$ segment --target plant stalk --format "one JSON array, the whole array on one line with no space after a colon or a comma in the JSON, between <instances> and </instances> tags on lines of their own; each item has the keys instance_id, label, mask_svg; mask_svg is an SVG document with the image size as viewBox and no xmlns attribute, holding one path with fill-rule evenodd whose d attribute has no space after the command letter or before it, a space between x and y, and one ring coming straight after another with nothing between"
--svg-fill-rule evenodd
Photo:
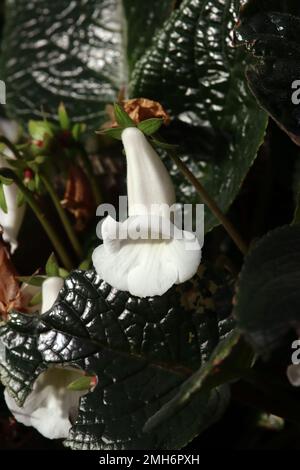
<instances>
[{"instance_id":1,"label":"plant stalk","mask_svg":"<svg viewBox=\"0 0 300 470\"><path fill-rule=\"evenodd\" d=\"M220 222L243 255L246 255L248 251L248 247L243 239L229 219L228 219L208 193L197 178L193 174L173 150L167 150L168 154L188 181L192 184L200 196L204 204L208 206L211 211ZM159 135L158 139L163 142L163 139Z\"/></svg>"},{"instance_id":2,"label":"plant stalk","mask_svg":"<svg viewBox=\"0 0 300 470\"><path fill-rule=\"evenodd\" d=\"M82 162L84 166L84 168L89 179L96 204L96 207L100 205L102 201L102 195L99 189L99 187L96 179L94 174L92 164L84 148L81 148L81 152Z\"/></svg>"},{"instance_id":3,"label":"plant stalk","mask_svg":"<svg viewBox=\"0 0 300 470\"><path fill-rule=\"evenodd\" d=\"M60 239L52 225L48 220L46 215L38 203L33 196L31 192L26 187L20 179L15 175L14 180L20 190L23 194L26 201L32 210L43 227L55 249L63 264L65 268L69 271L74 267L72 261L64 247Z\"/></svg>"},{"instance_id":4,"label":"plant stalk","mask_svg":"<svg viewBox=\"0 0 300 470\"><path fill-rule=\"evenodd\" d=\"M40 173L39 175L41 180L49 194L55 207L59 217L64 227L66 233L79 260L82 260L83 256L83 252L79 241L72 225L65 211L61 205L61 203L52 184L48 178L44 174Z\"/></svg>"}]
</instances>

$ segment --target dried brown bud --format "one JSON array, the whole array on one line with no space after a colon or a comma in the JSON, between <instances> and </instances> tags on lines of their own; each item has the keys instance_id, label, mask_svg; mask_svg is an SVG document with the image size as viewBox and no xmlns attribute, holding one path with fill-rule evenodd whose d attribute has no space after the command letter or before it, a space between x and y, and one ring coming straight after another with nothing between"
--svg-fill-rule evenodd
<instances>
[{"instance_id":1,"label":"dried brown bud","mask_svg":"<svg viewBox=\"0 0 300 470\"><path fill-rule=\"evenodd\" d=\"M14 309L22 311L26 310L25 300L21 292L20 285L17 279L17 273L13 264L10 258L9 253L4 244L0 241L0 316L3 320L7 319L7 316L10 310Z\"/></svg>"},{"instance_id":2,"label":"dried brown bud","mask_svg":"<svg viewBox=\"0 0 300 470\"><path fill-rule=\"evenodd\" d=\"M61 202L64 208L74 215L76 221L75 228L78 232L84 229L89 221L95 214L95 203L88 179L83 170L78 166L72 166L70 169L65 191L64 198Z\"/></svg>"},{"instance_id":3,"label":"dried brown bud","mask_svg":"<svg viewBox=\"0 0 300 470\"><path fill-rule=\"evenodd\" d=\"M164 120L164 124L167 125L170 123L170 117L159 102L154 101L143 98L135 98L137 99L124 100L120 102L126 112L135 123L137 124L147 119L154 118L160 118ZM107 107L107 112L110 118L110 122L104 124L103 128L118 127L118 125L114 118L114 114L112 105Z\"/></svg>"}]
</instances>

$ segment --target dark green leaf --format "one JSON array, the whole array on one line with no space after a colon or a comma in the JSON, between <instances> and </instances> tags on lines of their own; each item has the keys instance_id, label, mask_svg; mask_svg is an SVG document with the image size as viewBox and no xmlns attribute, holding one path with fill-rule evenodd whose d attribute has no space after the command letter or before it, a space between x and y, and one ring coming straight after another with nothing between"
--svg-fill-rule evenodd
<instances>
[{"instance_id":1,"label":"dark green leaf","mask_svg":"<svg viewBox=\"0 0 300 470\"><path fill-rule=\"evenodd\" d=\"M52 253L49 258L46 264L45 269L47 276L59 276L59 267L58 262L54 254L55 253Z\"/></svg>"},{"instance_id":2,"label":"dark green leaf","mask_svg":"<svg viewBox=\"0 0 300 470\"><path fill-rule=\"evenodd\" d=\"M93 130L106 121L106 105L117 100L120 90L127 85L129 70L148 46L157 28L161 26L170 13L175 0L153 0L149 3L138 0L98 0L63 2L44 0L29 0L21 3L17 0L11 0L6 3L4 41L5 46L1 55L1 78L7 83L7 109L11 116L26 123L30 119L40 119L45 112L50 120L57 120L57 108L62 100L74 122L86 122Z\"/></svg>"},{"instance_id":3,"label":"dark green leaf","mask_svg":"<svg viewBox=\"0 0 300 470\"><path fill-rule=\"evenodd\" d=\"M175 0L154 0L141 2L141 0L123 0L123 6L128 27L127 48L127 59L130 72L139 58L140 58L151 43L154 35L156 31L170 15L175 4Z\"/></svg>"},{"instance_id":4,"label":"dark green leaf","mask_svg":"<svg viewBox=\"0 0 300 470\"><path fill-rule=\"evenodd\" d=\"M32 389L33 384L37 377L48 367L43 362L42 357L38 349L37 343L38 339L36 335L32 335L36 328L39 322L39 317L34 315L20 315L19 313L10 311L10 322L3 325L0 329L0 339L5 338L5 363L1 357L0 365L1 381L3 385L8 387L10 395L15 399L17 403L21 406Z\"/></svg>"},{"instance_id":5,"label":"dark green leaf","mask_svg":"<svg viewBox=\"0 0 300 470\"><path fill-rule=\"evenodd\" d=\"M152 118L141 122L138 124L138 128L145 134L149 136L153 134L159 130L163 123L163 119L156 118Z\"/></svg>"},{"instance_id":6,"label":"dark green leaf","mask_svg":"<svg viewBox=\"0 0 300 470\"><path fill-rule=\"evenodd\" d=\"M145 431L148 432L160 426L163 422L170 419L182 409L200 392L210 390L222 384L239 378L253 365L254 355L250 347L242 340L240 332L234 330L224 339L220 342L211 356L208 362L205 364L194 374L181 385L178 392L172 400L164 405L146 424Z\"/></svg>"},{"instance_id":7,"label":"dark green leaf","mask_svg":"<svg viewBox=\"0 0 300 470\"><path fill-rule=\"evenodd\" d=\"M228 389L224 386L195 395L190 403L167 423L154 432L143 434L143 428L146 421L174 396L185 379L207 360L219 340L232 327L226 322L231 295L227 296L231 289L219 284L221 278L203 267L201 276L181 286L174 287L161 297L141 299L112 288L98 277L93 270L85 272L75 271L67 279L52 309L42 315L31 316L13 313L9 322L0 328L0 336L6 347L6 363L2 365L3 378L9 392L22 405L40 371L58 365L79 367L89 376L98 376L96 387L81 399L78 416L72 428L66 445L76 449L126 450L139 449L176 449L181 447L219 417L228 401ZM222 308L217 308L222 298Z\"/></svg>"},{"instance_id":8,"label":"dark green leaf","mask_svg":"<svg viewBox=\"0 0 300 470\"><path fill-rule=\"evenodd\" d=\"M264 0L249 0L241 12L239 26L236 32L237 42L246 45L256 58L255 64L247 68L247 75L251 89L261 104L298 145L300 145L300 106L299 93L300 85L299 81L300 39L300 7L299 2L292 1Z\"/></svg>"},{"instance_id":9,"label":"dark green leaf","mask_svg":"<svg viewBox=\"0 0 300 470\"><path fill-rule=\"evenodd\" d=\"M268 117L257 105L247 87L245 76L245 65L249 60L244 50L233 48L231 41L240 3L239 0L216 1L211 0L184 0L154 40L152 46L141 59L135 67L131 84L131 96L144 96L161 102L176 120L170 127L167 141L173 141L171 133L182 146L182 157L196 177L198 177L223 211L227 211L237 194L263 140ZM178 172L176 168L172 166L172 173L178 188L178 200L182 202L198 201L195 191ZM209 211L206 216L206 231L218 223Z\"/></svg>"},{"instance_id":10,"label":"dark green leaf","mask_svg":"<svg viewBox=\"0 0 300 470\"><path fill-rule=\"evenodd\" d=\"M299 328L300 321L300 226L287 226L271 232L261 239L253 248L246 259L237 288L236 303L234 311L239 327L247 336L256 349L263 352L275 347L286 332L292 327Z\"/></svg>"}]
</instances>

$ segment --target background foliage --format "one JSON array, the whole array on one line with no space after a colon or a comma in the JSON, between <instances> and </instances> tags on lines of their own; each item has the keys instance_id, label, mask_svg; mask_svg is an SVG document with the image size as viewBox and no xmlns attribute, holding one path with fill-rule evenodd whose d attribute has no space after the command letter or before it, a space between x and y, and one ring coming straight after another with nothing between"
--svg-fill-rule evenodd
<instances>
[{"instance_id":1,"label":"background foliage","mask_svg":"<svg viewBox=\"0 0 300 470\"><path fill-rule=\"evenodd\" d=\"M172 117L171 125L162 132L168 142L179 145L180 156L238 228L252 248L246 260L233 297L232 283L243 264L243 260L210 212L206 216L205 260L231 271L231 275L217 281L209 270L200 280L199 293L220 286L219 298L202 300L214 316L213 334L202 325L198 363L193 363L188 377L176 382L170 395L147 415L147 427L156 435L157 425L167 426L166 420L184 416L186 422L193 418L188 435L172 436L173 441L162 445L184 446L198 432L219 417L224 408L227 390L215 387L231 382L232 401L223 418L192 445L202 448L299 448L297 402L300 394L287 383L285 370L290 361L290 343L295 334L290 327L297 327L299 307L298 226L277 228L292 223L299 185L298 149L289 139L288 134L298 143L298 108L292 108L287 90L291 80L298 77L298 6L292 1L185 0L179 1L93 0L62 2L7 0L1 3L2 23L1 79L7 82L7 105L3 111L26 127L29 119L39 119L44 116L56 121L58 104L63 100L74 123L86 122L90 163L102 162L102 175L97 177L105 200L112 203L124 188L124 165L119 146L107 140L89 141L92 132L110 120L108 105L119 98L142 96L162 102ZM21 274L33 273L48 258L51 247L34 220L28 218L20 234L43 248L34 255L31 247L22 246L13 259ZM0 429L3 447L58 446L38 438L34 432L23 428L8 420L7 411L2 403ZM166 154L161 152L173 176L180 202L194 202L198 200L194 190L170 163ZM218 315L227 324L232 303L239 330L220 342L210 359L210 354L223 334L216 335ZM96 243L92 235L81 237L86 255ZM253 348L268 355L267 364L259 358L253 369ZM237 48L232 48L240 5L245 4L236 36ZM21 335L15 329L14 318L2 335ZM52 311L43 324L50 335L54 316ZM268 113L288 132L281 132L273 121L268 124ZM283 430L283 421L270 419L268 412L287 419ZM89 356L100 352L92 350L82 362L93 362ZM203 358L203 345L208 342L211 348ZM88 399L81 411L87 413L91 404ZM37 332L29 324L28 331L34 339ZM57 166L64 161L62 154L57 152ZM46 356L37 360L45 367ZM110 431L116 440L117 427ZM158 316L163 314L162 306L158 306ZM272 231L256 244L256 239ZM181 339L178 331L172 341ZM87 230L94 231L93 220ZM235 320L229 318L230 330ZM192 416L193 405L198 413ZM156 344L155 334L150 342Z\"/></svg>"}]
</instances>

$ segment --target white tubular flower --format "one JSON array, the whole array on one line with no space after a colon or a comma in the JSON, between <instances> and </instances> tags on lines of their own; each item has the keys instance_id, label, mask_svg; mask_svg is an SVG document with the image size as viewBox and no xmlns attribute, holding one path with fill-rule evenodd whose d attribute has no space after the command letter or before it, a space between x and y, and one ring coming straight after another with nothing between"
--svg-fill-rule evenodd
<instances>
[{"instance_id":1,"label":"white tubular flower","mask_svg":"<svg viewBox=\"0 0 300 470\"><path fill-rule=\"evenodd\" d=\"M18 406L14 399L5 390L4 394L7 405L17 421L27 426L31 426L35 428L46 438L52 439L67 438L72 423L77 416L80 397L87 392L67 390L68 385L75 380L83 376L83 371L60 368L52 368L42 373L33 385L33 389L22 407ZM42 300L41 313L46 312L54 303L63 284L63 279L56 277L50 277L43 282L42 287Z\"/></svg>"},{"instance_id":2,"label":"white tubular flower","mask_svg":"<svg viewBox=\"0 0 300 470\"><path fill-rule=\"evenodd\" d=\"M50 309L56 300L59 292L62 287L64 283L64 280L60 277L54 276L48 278L43 282L42 287L42 300L41 313L44 313Z\"/></svg>"},{"instance_id":3,"label":"white tubular flower","mask_svg":"<svg viewBox=\"0 0 300 470\"><path fill-rule=\"evenodd\" d=\"M17 122L9 120L4 118L0 118L0 135L3 135L13 143L16 143L19 137L20 132L20 128Z\"/></svg>"},{"instance_id":4,"label":"white tubular flower","mask_svg":"<svg viewBox=\"0 0 300 470\"><path fill-rule=\"evenodd\" d=\"M51 439L58 439L67 437L71 427L71 423L75 418L77 414L80 396L82 396L84 392L71 391L66 388L71 382L82 376L82 372L73 370L54 368L48 370L40 375L34 384L32 391L26 400L23 407L19 407L13 398L9 396L5 389L4 395L7 405L17 421L27 426L32 426L45 437Z\"/></svg>"},{"instance_id":5,"label":"white tubular flower","mask_svg":"<svg viewBox=\"0 0 300 470\"><path fill-rule=\"evenodd\" d=\"M127 160L127 182L129 218L124 223L118 223L109 216L104 221L102 227L103 244L95 249L92 256L94 267L101 278L117 289L130 292L133 296L146 297L164 294L172 285L184 282L191 278L197 271L201 258L201 247L195 235L189 232L181 230L174 225L170 218L170 208L175 207L175 194L173 185L169 175L160 158L140 130L136 128L128 128L123 131L122 138Z\"/></svg>"},{"instance_id":6,"label":"white tubular flower","mask_svg":"<svg viewBox=\"0 0 300 470\"><path fill-rule=\"evenodd\" d=\"M10 250L12 254L17 249L18 245L17 237L24 217L25 211L25 205L18 207L17 200L17 186L13 183L12 185L3 185L4 192L7 208L7 214L0 208L0 225L3 231L2 236L3 240L10 245ZM9 165L0 158L0 168L6 167L6 169Z\"/></svg>"},{"instance_id":7,"label":"white tubular flower","mask_svg":"<svg viewBox=\"0 0 300 470\"><path fill-rule=\"evenodd\" d=\"M15 251L18 246L17 238L25 213L25 204L18 208L17 197L17 186L14 184L3 186L7 207L7 214L0 207L0 225L3 231L2 236L3 240L10 245L11 253ZM4 119L0 119L0 134L6 137L13 143L17 142L19 129L16 123L8 121ZM6 168L10 166L5 158L0 156L0 168ZM3 152L7 157L14 158L13 154L6 148Z\"/></svg>"}]
</instances>

